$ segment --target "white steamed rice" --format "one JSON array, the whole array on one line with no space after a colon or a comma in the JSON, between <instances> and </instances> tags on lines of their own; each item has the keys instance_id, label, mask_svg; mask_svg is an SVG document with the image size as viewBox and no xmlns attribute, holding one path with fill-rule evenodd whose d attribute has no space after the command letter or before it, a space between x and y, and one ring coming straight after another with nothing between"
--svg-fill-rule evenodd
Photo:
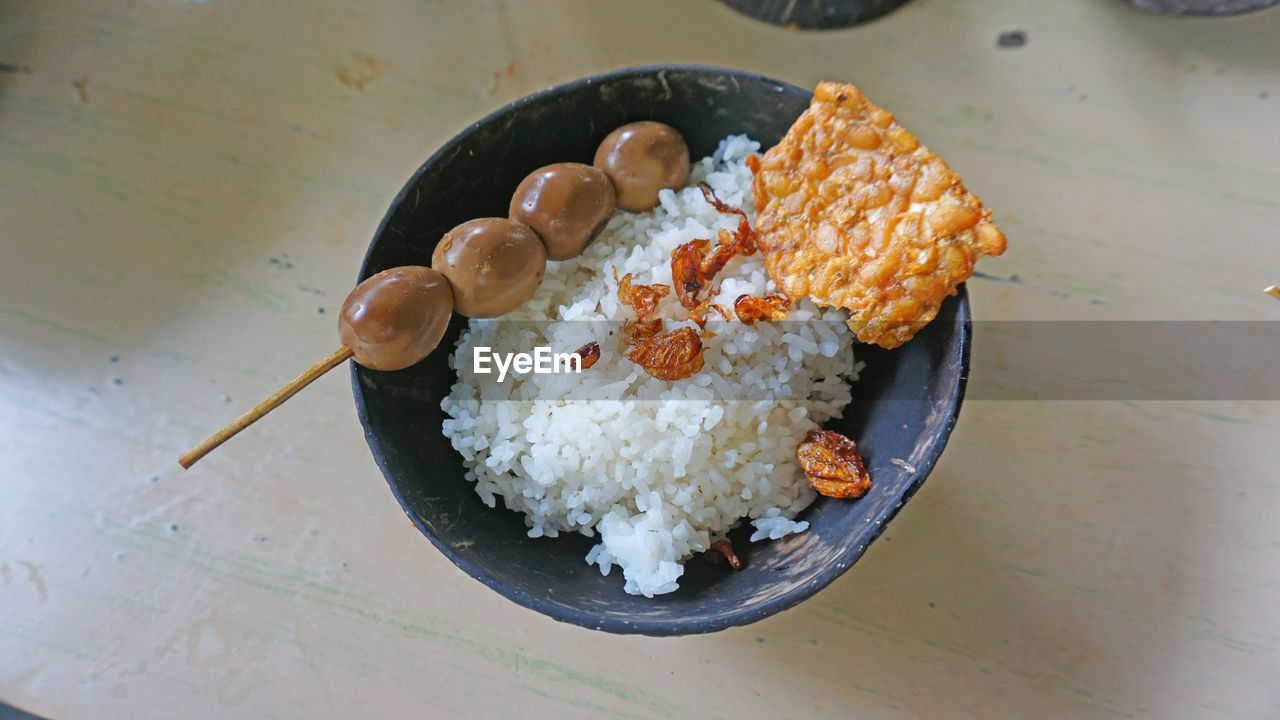
<instances>
[{"instance_id":1,"label":"white steamed rice","mask_svg":"<svg viewBox=\"0 0 1280 720\"><path fill-rule=\"evenodd\" d=\"M760 146L744 136L730 136L713 155L694 164L688 186L679 191L662 190L658 207L646 213L616 213L601 236L576 259L550 264L539 290L522 308L499 319L470 321L451 360L459 379L441 405L448 415L443 431L464 459L477 493L492 508L500 496L506 507L524 513L531 538L573 531L601 539L585 558L607 575L614 565L621 567L627 593L649 596L675 591L686 559L705 550L744 517L754 525L753 541L804 531L808 523L793 520L814 498L795 459L795 449L809 430L840 412L850 400L848 381L856 377L851 338L840 311L822 311L805 299L794 305L785 323L731 324L710 312L703 370L687 380L669 382L653 378L625 357L620 323L634 314L618 301L612 267L637 283L671 285L670 255L678 245L737 226L737 216L720 214L706 202L695 184L704 179L722 201L745 209L751 219L751 176L744 159ZM594 339L602 349L598 363L579 374L510 374L499 384L496 375L473 373L473 347L488 346L496 353L529 352L541 345L566 354ZM730 307L738 295L777 292L758 255L734 258L719 275L719 302ZM682 318L686 314L673 292L659 304L655 317ZM685 324L667 320L665 330Z\"/></svg>"}]
</instances>

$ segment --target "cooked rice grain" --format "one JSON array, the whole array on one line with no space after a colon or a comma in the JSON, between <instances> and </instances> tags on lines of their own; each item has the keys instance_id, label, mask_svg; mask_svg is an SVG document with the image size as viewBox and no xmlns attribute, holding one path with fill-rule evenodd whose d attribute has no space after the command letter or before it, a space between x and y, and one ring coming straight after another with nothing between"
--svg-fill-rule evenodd
<instances>
[{"instance_id":1,"label":"cooked rice grain","mask_svg":"<svg viewBox=\"0 0 1280 720\"><path fill-rule=\"evenodd\" d=\"M856 377L851 338L840 311L822 311L806 300L796 303L785 322L746 326L710 315L704 369L687 380L670 382L653 379L625 357L619 325L632 311L618 301L612 270L632 274L634 283L671 285L671 250L695 238L715 238L718 228L733 229L738 217L719 214L694 185L704 179L722 201L752 213L751 176L744 159L760 147L742 135L724 139L714 155L694 164L688 188L660 193L660 206L646 213L617 212L601 235L579 258L551 264L537 293L522 308L500 319L470 321L451 360L459 379L441 405L448 415L443 431L463 458L477 493L492 508L501 497L506 507L524 513L531 537L556 536L563 530L600 538L585 558L607 575L614 565L621 567L627 593L649 596L675 591L686 560L723 537L743 517L755 526L750 540L775 539L808 528L794 517L815 499L795 459L795 449L809 430L840 412L850 400L848 381ZM580 374L509 374L503 383L473 372L473 348L488 345L495 353L528 352L541 345L564 353L594 339L600 344L600 361ZM737 295L776 292L759 255L732 260L720 274L718 302L731 306ZM667 318L666 330L686 315L673 294L662 300L654 317Z\"/></svg>"}]
</instances>

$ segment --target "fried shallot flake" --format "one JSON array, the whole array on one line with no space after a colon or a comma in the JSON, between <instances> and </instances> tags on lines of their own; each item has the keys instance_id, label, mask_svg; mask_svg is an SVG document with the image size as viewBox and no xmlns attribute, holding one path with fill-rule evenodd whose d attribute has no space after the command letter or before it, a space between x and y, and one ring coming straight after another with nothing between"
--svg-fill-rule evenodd
<instances>
[{"instance_id":1,"label":"fried shallot flake","mask_svg":"<svg viewBox=\"0 0 1280 720\"><path fill-rule=\"evenodd\" d=\"M662 319L648 317L655 311L659 301L670 293L670 287L662 284L649 285L632 283L630 273L618 278L616 268L613 268L614 281L618 284L617 296L621 302L632 307L638 316L635 321L625 321L622 331L632 337L651 337L662 329Z\"/></svg>"},{"instance_id":2,"label":"fried shallot flake","mask_svg":"<svg viewBox=\"0 0 1280 720\"><path fill-rule=\"evenodd\" d=\"M713 206L720 214L734 214L738 215L740 219L738 228L735 234L743 235L750 234L750 226L745 212L738 208L733 207L722 201L716 196L708 183L704 182L699 182L698 186L707 202Z\"/></svg>"},{"instance_id":3,"label":"fried shallot flake","mask_svg":"<svg viewBox=\"0 0 1280 720\"><path fill-rule=\"evenodd\" d=\"M852 313L848 324L860 341L891 349L904 343L935 317L943 300L971 275L978 257L1003 254L1007 239L989 219L991 213L942 159L920 143L886 111L871 103L854 86L826 82L818 84L809 108L795 122L780 143L763 154L753 184L758 240L769 276L790 299L809 297L818 305L842 307Z\"/></svg>"},{"instance_id":4,"label":"fried shallot flake","mask_svg":"<svg viewBox=\"0 0 1280 720\"><path fill-rule=\"evenodd\" d=\"M660 299L669 294L671 287L661 284L648 285L631 283L631 273L624 275L620 280L617 276L615 267L614 272L615 281L619 284L617 294L620 302L632 306L637 315L637 319L643 321L654 312Z\"/></svg>"},{"instance_id":5,"label":"fried shallot flake","mask_svg":"<svg viewBox=\"0 0 1280 720\"><path fill-rule=\"evenodd\" d=\"M735 552L731 544L728 540L719 540L711 544L706 552L708 558L722 557L727 562L733 570L741 570L743 566L742 562Z\"/></svg>"},{"instance_id":6,"label":"fried shallot flake","mask_svg":"<svg viewBox=\"0 0 1280 720\"><path fill-rule=\"evenodd\" d=\"M599 360L601 353L598 343L595 341L591 341L573 352L580 358L580 369L585 370L590 368Z\"/></svg>"},{"instance_id":7,"label":"fried shallot flake","mask_svg":"<svg viewBox=\"0 0 1280 720\"><path fill-rule=\"evenodd\" d=\"M624 334L632 338L648 338L654 336L662 330L663 322L661 318L651 318L643 321L633 320L625 320L621 329Z\"/></svg>"},{"instance_id":8,"label":"fried shallot flake","mask_svg":"<svg viewBox=\"0 0 1280 720\"><path fill-rule=\"evenodd\" d=\"M626 357L642 367L649 375L662 380L678 380L687 379L701 370L704 364L703 347L698 332L686 325L671 331L652 337L633 337L629 349L625 352Z\"/></svg>"},{"instance_id":9,"label":"fried shallot flake","mask_svg":"<svg viewBox=\"0 0 1280 720\"><path fill-rule=\"evenodd\" d=\"M690 310L686 315L685 320L695 322L700 329L705 329L707 318L706 316L710 308L712 298L708 296L701 301L698 305Z\"/></svg>"},{"instance_id":10,"label":"fried shallot flake","mask_svg":"<svg viewBox=\"0 0 1280 720\"><path fill-rule=\"evenodd\" d=\"M758 297L746 295L741 295L734 301L734 309L740 321L746 325L750 326L761 320L772 321L784 320L792 302L786 296L775 293L771 293L763 297Z\"/></svg>"},{"instance_id":11,"label":"fried shallot flake","mask_svg":"<svg viewBox=\"0 0 1280 720\"><path fill-rule=\"evenodd\" d=\"M672 278L679 300L683 306L692 310L698 305L697 295L709 279L704 277L700 271L710 246L710 241L705 239L696 239L678 246L673 252L671 262Z\"/></svg>"},{"instance_id":12,"label":"fried shallot flake","mask_svg":"<svg viewBox=\"0 0 1280 720\"><path fill-rule=\"evenodd\" d=\"M700 329L705 329L709 311L714 310L726 321L732 321L733 316L729 310L722 305L711 303L712 297L708 296L702 300L699 304L687 313L685 320L696 322ZM704 332L703 336L710 336Z\"/></svg>"},{"instance_id":13,"label":"fried shallot flake","mask_svg":"<svg viewBox=\"0 0 1280 720\"><path fill-rule=\"evenodd\" d=\"M827 497L852 499L863 496L871 486L871 480L857 452L856 443L851 439L836 432L814 429L808 433L805 440L797 447L796 456L812 489Z\"/></svg>"},{"instance_id":14,"label":"fried shallot flake","mask_svg":"<svg viewBox=\"0 0 1280 720\"><path fill-rule=\"evenodd\" d=\"M671 263L673 283L680 301L685 308L692 310L699 305L698 295L705 287L709 286L718 272L736 255L750 256L757 251L756 238L744 212L725 204L716 197L706 182L698 184L706 200L722 214L736 214L740 216L739 226L731 233L723 229L718 232L718 242L714 247L709 239L696 239L673 249Z\"/></svg>"}]
</instances>

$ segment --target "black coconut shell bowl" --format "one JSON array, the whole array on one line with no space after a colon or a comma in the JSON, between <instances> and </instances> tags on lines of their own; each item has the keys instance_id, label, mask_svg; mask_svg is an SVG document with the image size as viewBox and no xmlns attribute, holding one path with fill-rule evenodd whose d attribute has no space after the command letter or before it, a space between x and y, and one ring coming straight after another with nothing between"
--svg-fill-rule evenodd
<instances>
[{"instance_id":1,"label":"black coconut shell bowl","mask_svg":"<svg viewBox=\"0 0 1280 720\"><path fill-rule=\"evenodd\" d=\"M464 476L463 461L440 431L445 416L439 405L456 379L447 361L466 319L455 316L439 348L421 363L399 372L374 371L352 364L355 402L373 455L406 513L428 539L461 569L511 600L561 621L610 632L667 635L704 633L757 621L805 600L850 568L923 482L938 459L957 420L968 370L970 334L968 302L963 288L944 303L938 317L907 344L892 351L856 344L854 353L866 364L844 416L825 426L855 439L874 481L869 494L855 501L820 498L800 516L811 524L808 531L779 540L748 543L746 528L729 536L746 565L740 572L697 556L688 562L677 592L650 598L625 594L620 570L605 576L583 559L596 541L579 535L531 539L521 514L484 505ZM394 266L429 263L436 242L452 227L471 218L506 215L511 194L526 174L543 165L565 161L591 162L596 146L613 128L636 120L657 120L681 131L695 160L710 154L725 135L745 133L767 148L777 142L810 102L810 91L741 71L695 66L664 66L627 69L569 82L517 100L463 130L420 166L394 200L371 243L358 279Z\"/></svg>"}]
</instances>

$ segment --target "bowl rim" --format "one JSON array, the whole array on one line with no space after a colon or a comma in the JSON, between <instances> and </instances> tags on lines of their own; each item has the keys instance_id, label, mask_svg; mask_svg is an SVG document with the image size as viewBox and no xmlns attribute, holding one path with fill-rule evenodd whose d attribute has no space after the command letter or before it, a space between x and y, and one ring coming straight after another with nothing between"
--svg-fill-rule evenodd
<instances>
[{"instance_id":1,"label":"bowl rim","mask_svg":"<svg viewBox=\"0 0 1280 720\"><path fill-rule=\"evenodd\" d=\"M808 582L751 608L726 612L712 617L689 619L630 620L594 614L535 596L497 580L432 534L407 501L390 468L380 440L375 435L360 379L361 367L351 362L351 382L358 418L375 462L403 511L421 533L459 569L511 601L557 621L616 634L639 634L653 636L672 636L704 634L753 623L790 608L807 599L836 580L861 557L928 477L949 441L963 403L970 367L972 328L967 289L963 283L956 288L956 315L954 323L960 342L959 380L945 399L951 407L943 427L926 437L929 446L895 502L870 518L873 530L863 543L850 546ZM357 283L372 274L368 269L375 242L387 229L395 213L428 169L452 153L477 129L524 106L580 88L615 79L676 71L704 73L762 82L805 93L811 92L774 78L742 70L695 64L659 64L628 67L586 76L550 86L507 103L463 128L419 165L389 205L360 264ZM507 510L495 507L494 513Z\"/></svg>"}]
</instances>

